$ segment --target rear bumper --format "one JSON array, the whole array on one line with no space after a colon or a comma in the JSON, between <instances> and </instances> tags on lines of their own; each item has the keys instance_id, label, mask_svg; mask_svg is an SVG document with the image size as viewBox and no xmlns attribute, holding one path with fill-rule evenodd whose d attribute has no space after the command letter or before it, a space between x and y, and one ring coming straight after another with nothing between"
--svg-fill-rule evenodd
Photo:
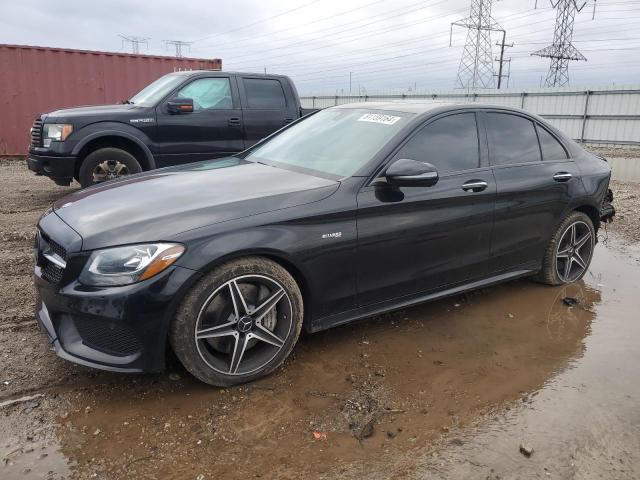
<instances>
[{"instance_id":1,"label":"rear bumper","mask_svg":"<svg viewBox=\"0 0 640 480\"><path fill-rule=\"evenodd\" d=\"M35 154L30 152L27 157L27 167L37 175L42 175L47 176L60 185L67 186L74 180L75 171L76 157L68 156L47 156Z\"/></svg>"}]
</instances>

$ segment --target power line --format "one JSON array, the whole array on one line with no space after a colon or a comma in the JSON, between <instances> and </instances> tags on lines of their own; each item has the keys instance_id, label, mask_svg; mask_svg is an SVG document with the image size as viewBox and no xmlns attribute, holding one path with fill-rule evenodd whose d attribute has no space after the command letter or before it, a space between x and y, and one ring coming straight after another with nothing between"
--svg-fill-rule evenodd
<instances>
[{"instance_id":1,"label":"power line","mask_svg":"<svg viewBox=\"0 0 640 480\"><path fill-rule=\"evenodd\" d=\"M148 42L151 38L147 37L131 36L127 36L120 34L119 35L122 39L123 46L128 43L131 47L133 54L139 54L140 49L140 45L145 44L148 50Z\"/></svg>"},{"instance_id":2,"label":"power line","mask_svg":"<svg viewBox=\"0 0 640 480\"><path fill-rule=\"evenodd\" d=\"M532 55L550 58L551 60L549 70L545 80L545 86L550 87L564 86L569 85L569 75L568 71L569 61L586 61L586 57L573 46L572 40L575 18L576 13L581 11L586 4L586 1L579 7L575 0L556 0L555 3L551 0L551 4L557 10L553 43L549 46L532 53ZM594 14L595 12L595 0L594 2Z\"/></svg>"},{"instance_id":3,"label":"power line","mask_svg":"<svg viewBox=\"0 0 640 480\"><path fill-rule=\"evenodd\" d=\"M278 14L258 20L248 24L222 32L210 35L195 40L192 42L199 42L204 40L213 38L231 33L248 28L291 13L295 11L300 10L307 7L311 5L319 2L321 0L314 0L302 5Z\"/></svg>"},{"instance_id":4,"label":"power line","mask_svg":"<svg viewBox=\"0 0 640 480\"><path fill-rule=\"evenodd\" d=\"M189 49L193 42L190 42L178 40L162 40L166 48L170 46L174 47L175 51L175 57L179 58L183 57L183 48Z\"/></svg>"},{"instance_id":5,"label":"power line","mask_svg":"<svg viewBox=\"0 0 640 480\"><path fill-rule=\"evenodd\" d=\"M456 82L456 87L465 89L490 88L495 87L490 31L504 31L491 15L492 0L471 0L470 13L468 17L451 24L451 29L455 26L460 26L468 29L467 37L459 66Z\"/></svg>"}]
</instances>

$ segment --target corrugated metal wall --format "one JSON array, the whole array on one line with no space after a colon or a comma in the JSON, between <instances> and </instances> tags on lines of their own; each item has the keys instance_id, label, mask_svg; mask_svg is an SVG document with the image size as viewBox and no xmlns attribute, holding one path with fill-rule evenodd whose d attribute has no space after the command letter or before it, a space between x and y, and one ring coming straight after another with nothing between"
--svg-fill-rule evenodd
<instances>
[{"instance_id":1,"label":"corrugated metal wall","mask_svg":"<svg viewBox=\"0 0 640 480\"><path fill-rule=\"evenodd\" d=\"M116 53L11 45L0 45L0 155L22 155L26 153L29 140L29 130L36 115L61 108L80 105L113 103L129 98L158 77L176 70L221 69L221 59L197 59Z\"/></svg>"},{"instance_id":2,"label":"corrugated metal wall","mask_svg":"<svg viewBox=\"0 0 640 480\"><path fill-rule=\"evenodd\" d=\"M304 108L321 108L348 103L372 101L462 102L477 102L520 107L544 117L557 127L573 138L584 142L607 145L640 145L640 85L608 88L599 87L580 89L565 88L489 90L479 91L475 93L464 93L459 90L445 91L398 93L389 92L371 93L359 96L340 95L301 96L302 104Z\"/></svg>"}]
</instances>

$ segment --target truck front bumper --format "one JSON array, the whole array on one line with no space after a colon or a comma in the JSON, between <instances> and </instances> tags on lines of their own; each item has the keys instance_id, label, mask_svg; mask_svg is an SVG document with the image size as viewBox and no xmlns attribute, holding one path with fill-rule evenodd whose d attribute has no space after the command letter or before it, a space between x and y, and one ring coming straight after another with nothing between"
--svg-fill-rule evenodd
<instances>
[{"instance_id":1,"label":"truck front bumper","mask_svg":"<svg viewBox=\"0 0 640 480\"><path fill-rule=\"evenodd\" d=\"M47 176L53 180L56 184L68 187L73 180L75 175L75 168L76 158L71 156L48 156L35 154L30 152L27 157L27 167L37 175L42 175Z\"/></svg>"}]
</instances>

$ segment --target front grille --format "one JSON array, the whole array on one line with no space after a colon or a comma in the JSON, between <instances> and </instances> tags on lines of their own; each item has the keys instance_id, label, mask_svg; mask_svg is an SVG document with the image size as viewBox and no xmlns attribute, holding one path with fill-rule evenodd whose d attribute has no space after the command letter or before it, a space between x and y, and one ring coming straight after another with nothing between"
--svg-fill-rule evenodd
<instances>
[{"instance_id":1,"label":"front grille","mask_svg":"<svg viewBox=\"0 0 640 480\"><path fill-rule=\"evenodd\" d=\"M61 281L64 271L65 270L56 265L45 259L45 264L42 268L42 277L46 280L51 283L57 283Z\"/></svg>"},{"instance_id":2,"label":"front grille","mask_svg":"<svg viewBox=\"0 0 640 480\"><path fill-rule=\"evenodd\" d=\"M52 239L44 232L40 231L36 237L36 241L38 246L38 263L41 268L42 276L44 279L51 283L56 283L61 282L65 269L48 259L44 254L55 254L61 259L66 262L67 258L67 253L64 247Z\"/></svg>"},{"instance_id":3,"label":"front grille","mask_svg":"<svg viewBox=\"0 0 640 480\"><path fill-rule=\"evenodd\" d=\"M42 134L43 124L42 120L39 118L34 121L31 131L31 147L42 147Z\"/></svg>"},{"instance_id":4,"label":"front grille","mask_svg":"<svg viewBox=\"0 0 640 480\"><path fill-rule=\"evenodd\" d=\"M89 317L80 317L75 319L75 326L82 339L84 344L89 347L111 355L122 356L133 354L141 351L142 345L132 328L127 325L121 324L103 319L96 319Z\"/></svg>"}]
</instances>

